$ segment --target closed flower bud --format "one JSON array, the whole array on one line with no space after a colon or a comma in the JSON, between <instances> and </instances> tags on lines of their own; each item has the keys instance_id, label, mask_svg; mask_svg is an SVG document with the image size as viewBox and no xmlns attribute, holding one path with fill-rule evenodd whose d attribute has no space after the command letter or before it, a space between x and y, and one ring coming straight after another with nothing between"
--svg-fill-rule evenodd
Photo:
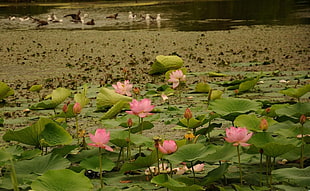
<instances>
[{"instance_id":1,"label":"closed flower bud","mask_svg":"<svg viewBox=\"0 0 310 191\"><path fill-rule=\"evenodd\" d=\"M260 124L259 128L263 131L266 131L268 128L268 121L266 119L262 119L260 123Z\"/></svg>"},{"instance_id":2,"label":"closed flower bud","mask_svg":"<svg viewBox=\"0 0 310 191\"><path fill-rule=\"evenodd\" d=\"M65 114L68 110L68 105L66 104L65 103L62 109L62 110Z\"/></svg>"},{"instance_id":3,"label":"closed flower bud","mask_svg":"<svg viewBox=\"0 0 310 191\"><path fill-rule=\"evenodd\" d=\"M82 108L80 104L81 103L76 102L73 107L73 112L74 114L78 114L81 113Z\"/></svg>"},{"instance_id":4,"label":"closed flower bud","mask_svg":"<svg viewBox=\"0 0 310 191\"><path fill-rule=\"evenodd\" d=\"M300 116L300 122L302 125L306 122L307 118L304 114Z\"/></svg>"},{"instance_id":5,"label":"closed flower bud","mask_svg":"<svg viewBox=\"0 0 310 191\"><path fill-rule=\"evenodd\" d=\"M193 117L192 114L191 110L188 108L185 110L184 117L185 118L188 120L192 118Z\"/></svg>"},{"instance_id":6,"label":"closed flower bud","mask_svg":"<svg viewBox=\"0 0 310 191\"><path fill-rule=\"evenodd\" d=\"M132 127L133 126L133 122L131 118L130 117L127 121L127 125L128 127Z\"/></svg>"}]
</instances>

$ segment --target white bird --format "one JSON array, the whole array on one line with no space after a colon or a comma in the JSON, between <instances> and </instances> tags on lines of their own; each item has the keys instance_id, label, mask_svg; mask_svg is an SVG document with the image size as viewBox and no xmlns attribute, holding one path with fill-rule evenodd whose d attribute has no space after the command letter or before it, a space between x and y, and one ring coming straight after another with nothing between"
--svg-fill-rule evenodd
<instances>
[{"instance_id":1,"label":"white bird","mask_svg":"<svg viewBox=\"0 0 310 191\"><path fill-rule=\"evenodd\" d=\"M157 14L156 21L160 21L161 19L161 18L160 14Z\"/></svg>"},{"instance_id":2,"label":"white bird","mask_svg":"<svg viewBox=\"0 0 310 191\"><path fill-rule=\"evenodd\" d=\"M151 18L150 19L150 14L146 14L145 19L146 20L150 20Z\"/></svg>"},{"instance_id":3,"label":"white bird","mask_svg":"<svg viewBox=\"0 0 310 191\"><path fill-rule=\"evenodd\" d=\"M16 17L14 16L9 16L9 20L16 20Z\"/></svg>"},{"instance_id":4,"label":"white bird","mask_svg":"<svg viewBox=\"0 0 310 191\"><path fill-rule=\"evenodd\" d=\"M84 14L81 18L82 25L83 24L85 23L85 18L88 17L88 14Z\"/></svg>"},{"instance_id":5,"label":"white bird","mask_svg":"<svg viewBox=\"0 0 310 191\"><path fill-rule=\"evenodd\" d=\"M20 17L19 20L22 21L26 21L30 20L30 17L26 17L28 16L24 17Z\"/></svg>"},{"instance_id":6,"label":"white bird","mask_svg":"<svg viewBox=\"0 0 310 191\"><path fill-rule=\"evenodd\" d=\"M131 20L135 19L136 17L135 13L134 15L130 10L128 18Z\"/></svg>"}]
</instances>

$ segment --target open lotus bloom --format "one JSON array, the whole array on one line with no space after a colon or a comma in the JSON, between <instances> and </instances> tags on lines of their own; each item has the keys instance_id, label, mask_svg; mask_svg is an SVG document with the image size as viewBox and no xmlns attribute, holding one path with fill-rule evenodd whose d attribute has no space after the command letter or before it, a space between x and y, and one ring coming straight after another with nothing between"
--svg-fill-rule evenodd
<instances>
[{"instance_id":1,"label":"open lotus bloom","mask_svg":"<svg viewBox=\"0 0 310 191\"><path fill-rule=\"evenodd\" d=\"M250 144L246 143L252 136L254 134L251 132L252 133L248 133L248 130L245 128L241 128L233 127L233 126L229 128L226 128L226 137L224 138L227 142L231 143L235 146L241 145L242 146L250 146Z\"/></svg>"},{"instance_id":2,"label":"open lotus bloom","mask_svg":"<svg viewBox=\"0 0 310 191\"><path fill-rule=\"evenodd\" d=\"M173 88L175 88L179 86L180 82L185 82L186 80L186 75L183 74L182 70L178 70L171 72L169 77L171 78L167 81L173 83Z\"/></svg>"},{"instance_id":3,"label":"open lotus bloom","mask_svg":"<svg viewBox=\"0 0 310 191\"><path fill-rule=\"evenodd\" d=\"M153 115L153 113L150 113L153 109L155 106L156 105L151 105L151 100L146 98L139 101L138 101L135 99L133 99L133 101L129 103L131 111L125 111L129 114L137 115L138 117L142 118L146 117L150 115Z\"/></svg>"},{"instance_id":4,"label":"open lotus bloom","mask_svg":"<svg viewBox=\"0 0 310 191\"><path fill-rule=\"evenodd\" d=\"M96 147L99 147L109 151L113 151L113 150L110 146L106 145L109 141L110 139L110 132L106 132L106 130L104 129L97 129L95 133L95 135L94 135L90 133L89 132L89 136L90 138L93 143L89 143L88 145Z\"/></svg>"},{"instance_id":5,"label":"open lotus bloom","mask_svg":"<svg viewBox=\"0 0 310 191\"><path fill-rule=\"evenodd\" d=\"M119 82L118 81L116 85L114 84L112 85L115 90L115 92L120 94L123 95L131 96L131 91L133 87L133 84L130 84L129 80L125 80L124 83Z\"/></svg>"},{"instance_id":6,"label":"open lotus bloom","mask_svg":"<svg viewBox=\"0 0 310 191\"><path fill-rule=\"evenodd\" d=\"M158 148L161 153L165 154L169 154L174 153L177 149L177 145L175 141L173 140L165 140L162 145L160 143L158 147Z\"/></svg>"}]
</instances>

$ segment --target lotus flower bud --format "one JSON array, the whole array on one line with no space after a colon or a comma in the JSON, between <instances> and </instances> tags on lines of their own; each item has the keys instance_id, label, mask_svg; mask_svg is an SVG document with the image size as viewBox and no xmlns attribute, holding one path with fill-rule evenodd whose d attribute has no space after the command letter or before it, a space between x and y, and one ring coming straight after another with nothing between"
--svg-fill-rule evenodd
<instances>
[{"instance_id":1,"label":"lotus flower bud","mask_svg":"<svg viewBox=\"0 0 310 191\"><path fill-rule=\"evenodd\" d=\"M73 112L74 114L78 114L81 113L82 108L80 104L81 103L76 102L73 107Z\"/></svg>"},{"instance_id":2,"label":"lotus flower bud","mask_svg":"<svg viewBox=\"0 0 310 191\"><path fill-rule=\"evenodd\" d=\"M268 128L268 121L267 120L263 118L260 123L260 124L259 128L263 131L266 131Z\"/></svg>"},{"instance_id":3,"label":"lotus flower bud","mask_svg":"<svg viewBox=\"0 0 310 191\"><path fill-rule=\"evenodd\" d=\"M192 118L193 117L192 114L191 110L188 108L185 110L184 117L185 118L188 120Z\"/></svg>"},{"instance_id":4,"label":"lotus flower bud","mask_svg":"<svg viewBox=\"0 0 310 191\"><path fill-rule=\"evenodd\" d=\"M307 118L304 114L300 116L300 122L302 125L306 122Z\"/></svg>"},{"instance_id":5,"label":"lotus flower bud","mask_svg":"<svg viewBox=\"0 0 310 191\"><path fill-rule=\"evenodd\" d=\"M65 103L62 109L63 112L66 113L67 113L68 109L68 105L66 104Z\"/></svg>"},{"instance_id":6,"label":"lotus flower bud","mask_svg":"<svg viewBox=\"0 0 310 191\"><path fill-rule=\"evenodd\" d=\"M128 127L132 127L133 126L133 122L131 118L130 117L127 121L127 125Z\"/></svg>"}]
</instances>

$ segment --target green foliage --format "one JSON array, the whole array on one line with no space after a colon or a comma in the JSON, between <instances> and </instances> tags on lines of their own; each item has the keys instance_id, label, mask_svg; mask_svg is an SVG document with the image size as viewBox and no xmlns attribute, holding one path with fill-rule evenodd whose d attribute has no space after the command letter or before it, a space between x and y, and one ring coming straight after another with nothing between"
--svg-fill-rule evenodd
<instances>
[{"instance_id":1,"label":"green foliage","mask_svg":"<svg viewBox=\"0 0 310 191\"><path fill-rule=\"evenodd\" d=\"M121 95L117 93L113 90L111 90L107 88L103 87L104 88L101 88L97 96L96 103L97 109L98 111L103 110L112 106L120 101L127 102L127 103L131 101L133 99L130 97Z\"/></svg>"},{"instance_id":2,"label":"green foliage","mask_svg":"<svg viewBox=\"0 0 310 191\"><path fill-rule=\"evenodd\" d=\"M280 91L280 93L281 93L288 96L296 98L300 98L301 97L307 93L310 92L310 84L308 84L299 88L290 88L283 90Z\"/></svg>"},{"instance_id":3,"label":"green foliage","mask_svg":"<svg viewBox=\"0 0 310 191\"><path fill-rule=\"evenodd\" d=\"M51 146L67 144L71 143L72 139L69 133L62 128L64 127L62 127L53 121L53 120L45 118L40 118L36 123L30 126L16 131L10 130L7 131L3 136L3 140L8 141L17 141L21 143L22 143L39 147L42 146Z\"/></svg>"},{"instance_id":4,"label":"green foliage","mask_svg":"<svg viewBox=\"0 0 310 191\"><path fill-rule=\"evenodd\" d=\"M34 85L30 87L29 90L29 91L34 92L40 92L42 90L43 86L44 85Z\"/></svg>"},{"instance_id":5,"label":"green foliage","mask_svg":"<svg viewBox=\"0 0 310 191\"><path fill-rule=\"evenodd\" d=\"M45 173L41 176L39 177L31 184L31 188L34 190L46 191L59 190L81 190L88 191L92 190L93 186L91 182L88 178L84 176L83 172L79 173L76 173L70 170L66 169L62 169L58 170L51 170Z\"/></svg>"},{"instance_id":6,"label":"green foliage","mask_svg":"<svg viewBox=\"0 0 310 191\"><path fill-rule=\"evenodd\" d=\"M262 117L258 118L255 114L251 114L245 115L247 114L243 114L236 117L236 119L234 121L234 125L240 127L245 127L249 130L256 131L261 131L259 127L262 119L266 119L268 123L268 126L271 126L278 122L270 118Z\"/></svg>"},{"instance_id":7,"label":"green foliage","mask_svg":"<svg viewBox=\"0 0 310 191\"><path fill-rule=\"evenodd\" d=\"M157 185L165 187L171 190L178 191L197 191L204 190L203 187L193 184L195 185L186 185L185 183L177 181L170 177L170 176L166 174L162 174L155 177L151 180L151 183L157 184Z\"/></svg>"},{"instance_id":8,"label":"green foliage","mask_svg":"<svg viewBox=\"0 0 310 191\"><path fill-rule=\"evenodd\" d=\"M201 82L202 83L198 83L195 87L195 92L200 93L208 93L209 92L211 88L209 84Z\"/></svg>"},{"instance_id":9,"label":"green foliage","mask_svg":"<svg viewBox=\"0 0 310 191\"><path fill-rule=\"evenodd\" d=\"M68 97L71 95L71 91L65 88L58 88L55 90L53 90L52 94L48 95L45 99L49 99L35 104L30 107L30 109L36 110L43 109L54 109L60 104Z\"/></svg>"},{"instance_id":10,"label":"green foliage","mask_svg":"<svg viewBox=\"0 0 310 191\"><path fill-rule=\"evenodd\" d=\"M101 120L108 119L110 119L114 117L119 113L123 110L122 109L126 107L127 106L128 108L128 101L119 101L115 104L105 113L103 115L101 118Z\"/></svg>"},{"instance_id":11,"label":"green foliage","mask_svg":"<svg viewBox=\"0 0 310 191\"><path fill-rule=\"evenodd\" d=\"M93 156L82 160L80 164L81 167L85 169L97 171L99 171L99 156ZM115 163L110 159L105 157L102 157L102 170L109 171L110 171L115 167Z\"/></svg>"},{"instance_id":12,"label":"green foliage","mask_svg":"<svg viewBox=\"0 0 310 191\"><path fill-rule=\"evenodd\" d=\"M9 96L14 95L14 90L9 87L6 83L0 81L0 100L2 100L8 97Z\"/></svg>"},{"instance_id":13,"label":"green foliage","mask_svg":"<svg viewBox=\"0 0 310 191\"><path fill-rule=\"evenodd\" d=\"M277 180L285 182L291 185L298 186L306 187L310 187L310 167L304 168L305 169L301 169L294 167L292 168L285 168L274 170L273 169L272 173L275 177Z\"/></svg>"},{"instance_id":14,"label":"green foliage","mask_svg":"<svg viewBox=\"0 0 310 191\"><path fill-rule=\"evenodd\" d=\"M171 70L178 69L182 67L184 62L183 61L180 57L176 56L169 56L160 55L156 56L156 61L152 64L149 74L159 74L164 73L169 70Z\"/></svg>"}]
</instances>

